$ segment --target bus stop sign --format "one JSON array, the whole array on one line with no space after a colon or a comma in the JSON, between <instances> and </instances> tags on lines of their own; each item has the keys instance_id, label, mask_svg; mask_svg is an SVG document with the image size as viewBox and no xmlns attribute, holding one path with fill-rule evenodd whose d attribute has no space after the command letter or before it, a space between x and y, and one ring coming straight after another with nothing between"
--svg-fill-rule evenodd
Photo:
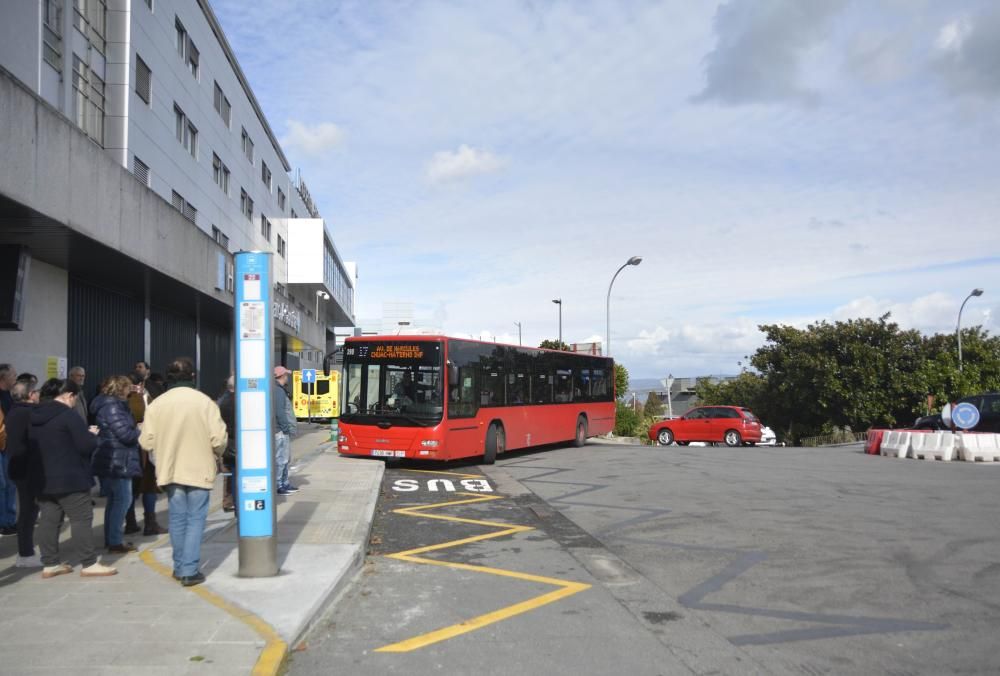
<instances>
[{"instance_id":1,"label":"bus stop sign","mask_svg":"<svg viewBox=\"0 0 1000 676\"><path fill-rule=\"evenodd\" d=\"M301 375L301 382L308 384L316 384L316 376L317 372L316 369L303 369Z\"/></svg>"},{"instance_id":2,"label":"bus stop sign","mask_svg":"<svg viewBox=\"0 0 1000 676\"><path fill-rule=\"evenodd\" d=\"M973 428L980 422L980 414L978 409L973 405L969 403L960 403L954 409L951 416L954 423L957 427L966 430Z\"/></svg>"}]
</instances>

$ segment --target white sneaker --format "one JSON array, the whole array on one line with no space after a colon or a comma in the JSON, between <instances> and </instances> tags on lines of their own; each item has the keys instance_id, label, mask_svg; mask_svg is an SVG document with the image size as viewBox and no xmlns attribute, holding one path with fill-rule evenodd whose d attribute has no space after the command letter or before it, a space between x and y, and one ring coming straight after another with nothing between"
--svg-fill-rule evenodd
<instances>
[{"instance_id":1,"label":"white sneaker","mask_svg":"<svg viewBox=\"0 0 1000 676\"><path fill-rule=\"evenodd\" d=\"M82 569L80 575L83 577L99 577L112 576L117 574L117 569L109 566L104 565L99 562L94 562L96 563Z\"/></svg>"},{"instance_id":2,"label":"white sneaker","mask_svg":"<svg viewBox=\"0 0 1000 676\"><path fill-rule=\"evenodd\" d=\"M17 556L15 567L20 568L35 568L43 566L39 554L34 554L27 557Z\"/></svg>"}]
</instances>

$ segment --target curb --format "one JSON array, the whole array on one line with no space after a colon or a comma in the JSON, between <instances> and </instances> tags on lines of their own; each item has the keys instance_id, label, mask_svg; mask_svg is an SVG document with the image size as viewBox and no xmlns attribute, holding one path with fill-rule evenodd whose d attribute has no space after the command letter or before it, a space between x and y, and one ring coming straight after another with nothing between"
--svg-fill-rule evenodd
<instances>
[{"instance_id":1,"label":"curb","mask_svg":"<svg viewBox=\"0 0 1000 676\"><path fill-rule=\"evenodd\" d=\"M277 676L287 660L289 652L288 646L271 626L251 612L230 603L220 596L200 586L188 588L203 599L239 620L252 629L265 640L265 646L258 658L251 673L255 676ZM169 535L165 535L140 553L140 559L150 568L164 577L173 581L173 571L155 559L153 551L169 542Z\"/></svg>"}]
</instances>

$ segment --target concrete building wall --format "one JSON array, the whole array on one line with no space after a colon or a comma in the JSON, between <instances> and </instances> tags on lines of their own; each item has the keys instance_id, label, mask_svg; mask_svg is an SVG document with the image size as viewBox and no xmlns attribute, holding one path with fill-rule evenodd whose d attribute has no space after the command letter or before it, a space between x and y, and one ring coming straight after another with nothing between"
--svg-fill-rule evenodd
<instances>
[{"instance_id":1,"label":"concrete building wall","mask_svg":"<svg viewBox=\"0 0 1000 676\"><path fill-rule=\"evenodd\" d=\"M230 238L230 250L277 250L277 235L287 242L287 234L276 221L287 216L292 185L284 167L220 42L216 38L201 5L193 0L157 0L151 13L144 3L135 3L131 17L132 52L148 65L152 73L152 98L148 105L132 90L129 126L129 155L125 164L131 169L134 156L150 167L152 189L169 201L174 190L198 210L197 225L211 235L213 224ZM198 156L193 158L177 139L174 106L178 106L198 130ZM199 52L199 72L196 78L176 48L178 19ZM213 155L217 155L230 172L228 195L214 182ZM232 107L228 126L214 106L216 82ZM241 190L245 190L254 203L252 221L241 212ZM254 145L252 162L244 155L242 137L245 128ZM270 242L262 235L260 218L262 214L273 223ZM270 190L262 180L262 162L266 163L272 175ZM279 259L275 272L277 281L284 280L285 263ZM278 188L287 196L284 211L278 205ZM134 57L130 66L133 79L136 65Z\"/></svg>"},{"instance_id":2,"label":"concrete building wall","mask_svg":"<svg viewBox=\"0 0 1000 676\"><path fill-rule=\"evenodd\" d=\"M48 357L66 357L68 308L68 276L66 271L34 259L31 263L27 280L23 329L19 331L0 331L0 360L11 363L19 373L30 372L45 380Z\"/></svg>"}]
</instances>

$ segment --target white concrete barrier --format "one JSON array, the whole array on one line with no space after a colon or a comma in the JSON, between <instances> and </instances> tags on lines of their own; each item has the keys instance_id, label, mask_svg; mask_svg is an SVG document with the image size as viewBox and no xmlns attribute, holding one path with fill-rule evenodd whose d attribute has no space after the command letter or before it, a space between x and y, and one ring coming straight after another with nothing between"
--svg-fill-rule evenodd
<instances>
[{"instance_id":1,"label":"white concrete barrier","mask_svg":"<svg viewBox=\"0 0 1000 676\"><path fill-rule=\"evenodd\" d=\"M925 433L912 433L910 443L912 456L916 459L950 461L954 458L956 442L955 436L950 430Z\"/></svg>"},{"instance_id":2,"label":"white concrete barrier","mask_svg":"<svg viewBox=\"0 0 1000 676\"><path fill-rule=\"evenodd\" d=\"M882 456L886 457L905 458L909 455L910 448L911 432L903 430L892 430L885 433L880 450Z\"/></svg>"},{"instance_id":3,"label":"white concrete barrier","mask_svg":"<svg viewBox=\"0 0 1000 676\"><path fill-rule=\"evenodd\" d=\"M959 433L959 453L962 459L969 462L1000 462L1000 435L989 433Z\"/></svg>"}]
</instances>

